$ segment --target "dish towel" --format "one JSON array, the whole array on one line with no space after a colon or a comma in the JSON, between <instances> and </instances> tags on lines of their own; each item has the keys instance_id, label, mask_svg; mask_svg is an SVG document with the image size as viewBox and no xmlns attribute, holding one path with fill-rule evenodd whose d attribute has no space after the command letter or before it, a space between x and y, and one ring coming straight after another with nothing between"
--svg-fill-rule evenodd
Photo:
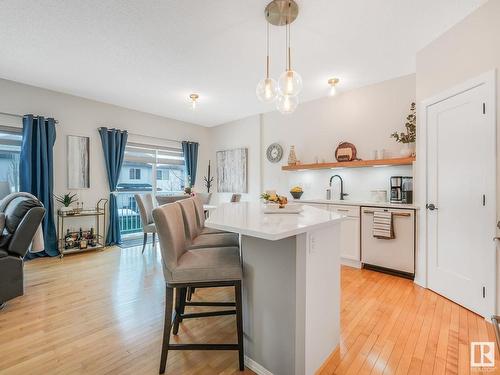
<instances>
[{"instance_id":1,"label":"dish towel","mask_svg":"<svg viewBox=\"0 0 500 375\"><path fill-rule=\"evenodd\" d=\"M373 217L373 229L372 233L373 237L381 239L393 239L395 238L394 234L392 213L387 211L375 211Z\"/></svg>"}]
</instances>

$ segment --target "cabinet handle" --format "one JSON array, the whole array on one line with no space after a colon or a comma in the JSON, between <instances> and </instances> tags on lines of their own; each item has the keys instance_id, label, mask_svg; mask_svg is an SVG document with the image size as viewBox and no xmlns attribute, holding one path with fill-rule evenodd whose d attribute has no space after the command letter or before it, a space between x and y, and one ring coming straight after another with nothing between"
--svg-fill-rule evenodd
<instances>
[{"instance_id":1,"label":"cabinet handle","mask_svg":"<svg viewBox=\"0 0 500 375\"><path fill-rule=\"evenodd\" d=\"M409 213L400 213L392 212L392 215L397 216L405 217L409 217L412 215ZM366 211L363 212L369 214L374 214L375 211L370 211L366 210Z\"/></svg>"},{"instance_id":2,"label":"cabinet handle","mask_svg":"<svg viewBox=\"0 0 500 375\"><path fill-rule=\"evenodd\" d=\"M345 212L349 212L349 209L335 209L338 211Z\"/></svg>"}]
</instances>

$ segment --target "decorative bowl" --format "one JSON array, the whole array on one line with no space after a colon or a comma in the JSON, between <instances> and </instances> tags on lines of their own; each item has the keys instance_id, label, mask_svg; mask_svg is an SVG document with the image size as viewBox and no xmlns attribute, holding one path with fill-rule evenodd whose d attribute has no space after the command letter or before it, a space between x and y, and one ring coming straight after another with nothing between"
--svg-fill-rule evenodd
<instances>
[{"instance_id":1,"label":"decorative bowl","mask_svg":"<svg viewBox=\"0 0 500 375\"><path fill-rule=\"evenodd\" d=\"M296 192L290 191L290 195L291 194L293 198L299 200L303 193L303 191L299 192Z\"/></svg>"}]
</instances>

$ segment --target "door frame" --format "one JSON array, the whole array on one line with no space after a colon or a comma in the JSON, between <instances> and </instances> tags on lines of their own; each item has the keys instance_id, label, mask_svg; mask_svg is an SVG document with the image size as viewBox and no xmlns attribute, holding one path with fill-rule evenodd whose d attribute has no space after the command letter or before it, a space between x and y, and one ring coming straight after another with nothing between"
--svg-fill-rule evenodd
<instances>
[{"instance_id":1,"label":"door frame","mask_svg":"<svg viewBox=\"0 0 500 375\"><path fill-rule=\"evenodd\" d=\"M428 133L428 107L484 84L487 92L487 99L490 108L486 108L486 122L493 127L495 144L493 157L494 161L493 165L495 177L495 191L497 191L497 140L496 117L497 108L496 93L496 70L493 69L442 92L434 96L420 101L418 107L418 125L417 129L419 133L417 139L417 160L415 164L416 170L416 197L420 207L418 214L418 229L415 283L423 287L428 288L428 239L427 230L428 226L427 217L428 213L425 207L428 200L427 182L428 178L428 160L427 155ZM489 318L496 313L496 285L497 281L496 246L492 244L493 251L491 255L491 267L487 270L488 274L487 290L492 292L487 293L490 297L488 302L489 308L488 314L485 318ZM496 202L496 193L493 202L497 218Z\"/></svg>"}]
</instances>

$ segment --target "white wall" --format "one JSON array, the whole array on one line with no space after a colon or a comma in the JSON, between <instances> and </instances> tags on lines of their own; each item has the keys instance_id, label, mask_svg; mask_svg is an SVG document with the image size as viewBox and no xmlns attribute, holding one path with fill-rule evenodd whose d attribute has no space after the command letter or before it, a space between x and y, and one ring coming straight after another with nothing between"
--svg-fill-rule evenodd
<instances>
[{"instance_id":1,"label":"white wall","mask_svg":"<svg viewBox=\"0 0 500 375\"><path fill-rule=\"evenodd\" d=\"M81 190L76 191L86 207L94 206L98 199L109 196L109 191L101 143L97 129L102 126L124 129L132 133L137 133L152 137L160 137L179 140L189 140L199 142L199 160L196 187L203 187L202 180L210 152L208 128L123 108L57 92L0 79L0 112L19 114L25 114L29 113L53 117L59 121L57 128L57 136L54 152L55 167L54 172L54 194L63 194L68 192L66 178L67 169L66 158L66 135L79 135L91 137L90 157L91 161L91 189ZM0 119L0 125L22 126L21 119L2 115ZM143 142L148 142L149 137L136 137L132 135L128 139L136 139ZM152 139L153 144L159 142Z\"/></svg>"},{"instance_id":2,"label":"white wall","mask_svg":"<svg viewBox=\"0 0 500 375\"><path fill-rule=\"evenodd\" d=\"M390 188L390 176L412 176L412 166L393 166L391 167L343 168L330 170L287 172L288 184L290 187L298 185L304 189L304 193L301 198L306 199L325 198L330 177L337 174L342 177L344 185L344 192L350 195L344 198L348 200L369 201L373 200L371 194L371 190L386 190L389 200ZM340 183L337 178L332 182L334 199L340 198ZM288 187L285 193L291 189Z\"/></svg>"},{"instance_id":3,"label":"white wall","mask_svg":"<svg viewBox=\"0 0 500 375\"><path fill-rule=\"evenodd\" d=\"M218 151L240 148L248 148L248 174L247 178L248 184L248 194L242 194L242 200L251 200L258 199L261 189L260 177L261 171L260 148L260 116L253 116L247 118L215 127L210 129L212 151L211 155L212 165L212 171L214 178L213 189L214 195L211 203L229 201L232 193L217 193L216 153ZM206 169L202 174L206 176Z\"/></svg>"},{"instance_id":4,"label":"white wall","mask_svg":"<svg viewBox=\"0 0 500 375\"><path fill-rule=\"evenodd\" d=\"M417 99L417 104L422 101L487 71L500 68L500 0L490 0L481 7L427 46L417 53L417 79L416 83ZM500 81L497 76L497 149L500 142L500 124L498 120L500 115ZM497 313L500 313L500 278L497 271ZM419 200L424 204L425 200L425 181L421 179L424 185L419 187ZM417 158L416 171L418 175L424 175L425 167ZM500 186L500 155L497 151L497 186ZM417 148L421 153L425 153L425 143L417 142ZM500 195L497 187L497 217L500 210ZM421 223L425 224L425 211L421 211ZM420 251L423 259L426 249L421 246ZM500 258L497 256L497 269L500 269ZM425 283L425 275L422 275L423 280ZM420 241L423 247L425 242Z\"/></svg>"},{"instance_id":5,"label":"white wall","mask_svg":"<svg viewBox=\"0 0 500 375\"><path fill-rule=\"evenodd\" d=\"M339 173L346 181L346 191L351 194L349 199L368 199L370 190L383 188L388 189L390 175L412 175L412 167L375 168L349 169L332 171L298 172L282 172L281 166L286 165L290 146L295 144L298 157L303 163L312 162L317 158L334 162L334 150L340 141L348 141L355 144L360 158L370 159L372 150L385 149L389 157L397 156L402 147L388 136L395 130L403 130L406 116L411 102L415 100L415 75L409 75L343 93L335 96L300 104L296 112L290 115L283 115L278 112L273 112L244 119L216 127L212 129L212 143L218 150L222 146L229 148L244 146L249 147L250 160L248 168L260 168L260 181L253 181L257 173L251 175L252 186L246 199L257 199L262 190L273 189L283 194L287 193L293 185L300 184L305 188L304 198L323 198L330 175ZM279 142L284 147L284 155L281 163L271 164L265 157L266 148L273 142Z\"/></svg>"},{"instance_id":6,"label":"white wall","mask_svg":"<svg viewBox=\"0 0 500 375\"><path fill-rule=\"evenodd\" d=\"M415 75L408 75L350 91L338 95L301 104L293 114L285 116L276 111L263 116L263 148L276 141L285 147L285 155L281 164L286 164L290 145L295 145L297 156L302 163L311 163L317 157L321 160L334 161L334 150L341 141L348 141L356 146L359 158L370 159L371 150L386 149L389 156L397 156L401 146L388 136L395 130L402 130L410 103L415 100ZM281 190L289 189L288 174L281 173L281 165L276 165L266 162L263 166L264 189L277 188ZM326 180L317 181L325 186Z\"/></svg>"}]
</instances>

